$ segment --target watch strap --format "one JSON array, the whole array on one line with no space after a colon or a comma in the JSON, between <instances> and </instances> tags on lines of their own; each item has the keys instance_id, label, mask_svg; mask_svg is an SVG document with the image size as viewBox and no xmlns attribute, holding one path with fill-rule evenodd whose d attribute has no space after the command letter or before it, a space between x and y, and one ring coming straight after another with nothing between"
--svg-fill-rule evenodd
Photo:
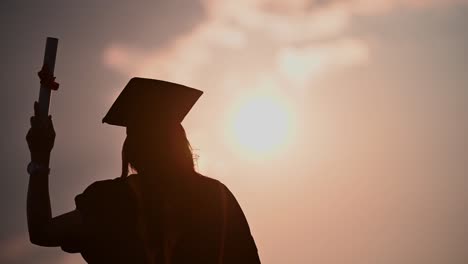
<instances>
[{"instance_id":1,"label":"watch strap","mask_svg":"<svg viewBox=\"0 0 468 264\"><path fill-rule=\"evenodd\" d=\"M27 168L27 172L31 175L43 174L42 175L46 174L48 175L50 171L50 168L47 166L41 163L31 161L28 165Z\"/></svg>"}]
</instances>

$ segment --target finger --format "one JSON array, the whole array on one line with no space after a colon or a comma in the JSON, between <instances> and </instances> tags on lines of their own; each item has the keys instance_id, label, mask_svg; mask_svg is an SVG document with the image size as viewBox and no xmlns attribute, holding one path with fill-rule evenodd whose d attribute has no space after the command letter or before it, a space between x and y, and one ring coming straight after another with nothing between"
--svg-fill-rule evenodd
<instances>
[{"instance_id":1,"label":"finger","mask_svg":"<svg viewBox=\"0 0 468 264\"><path fill-rule=\"evenodd\" d=\"M35 129L39 128L40 125L39 118L35 116L32 116L30 119L31 128L34 130L37 130Z\"/></svg>"},{"instance_id":2,"label":"finger","mask_svg":"<svg viewBox=\"0 0 468 264\"><path fill-rule=\"evenodd\" d=\"M27 142L29 143L31 139L31 131L30 129L27 133L26 138Z\"/></svg>"},{"instance_id":3,"label":"finger","mask_svg":"<svg viewBox=\"0 0 468 264\"><path fill-rule=\"evenodd\" d=\"M27 139L28 144L34 144L35 139L37 139L37 133L32 129L30 129L27 134L26 137L26 141Z\"/></svg>"},{"instance_id":4,"label":"finger","mask_svg":"<svg viewBox=\"0 0 468 264\"><path fill-rule=\"evenodd\" d=\"M48 126L49 130L54 131L54 126L52 121L52 117L50 114L48 117Z\"/></svg>"},{"instance_id":5,"label":"finger","mask_svg":"<svg viewBox=\"0 0 468 264\"><path fill-rule=\"evenodd\" d=\"M34 104L34 116L39 116L39 105L37 101L35 101Z\"/></svg>"}]
</instances>

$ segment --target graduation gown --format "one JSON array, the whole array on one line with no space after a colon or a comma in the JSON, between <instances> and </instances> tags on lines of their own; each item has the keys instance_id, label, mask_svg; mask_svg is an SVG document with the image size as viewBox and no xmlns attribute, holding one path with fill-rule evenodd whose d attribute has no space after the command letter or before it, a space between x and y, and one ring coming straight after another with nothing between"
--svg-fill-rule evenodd
<instances>
[{"instance_id":1,"label":"graduation gown","mask_svg":"<svg viewBox=\"0 0 468 264\"><path fill-rule=\"evenodd\" d=\"M153 264L206 263L260 263L257 249L246 219L240 206L233 195L225 185L216 180L198 174L175 184L164 185L160 184L152 186L141 181L142 177L137 175L95 182L75 198L76 207L82 216L84 228L83 240L71 245L63 245L62 249L68 252L80 252L87 263L149 263Z\"/></svg>"}]
</instances>

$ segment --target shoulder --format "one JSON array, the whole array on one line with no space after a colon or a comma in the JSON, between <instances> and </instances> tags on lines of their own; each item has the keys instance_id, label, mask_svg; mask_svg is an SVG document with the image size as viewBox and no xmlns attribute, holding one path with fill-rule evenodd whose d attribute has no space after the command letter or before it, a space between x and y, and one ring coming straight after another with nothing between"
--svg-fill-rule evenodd
<instances>
[{"instance_id":1,"label":"shoulder","mask_svg":"<svg viewBox=\"0 0 468 264\"><path fill-rule=\"evenodd\" d=\"M116 179L112 179L97 181L91 184L85 189L81 195L94 195L107 193L116 191L122 185L123 179L119 178L114 178Z\"/></svg>"},{"instance_id":2,"label":"shoulder","mask_svg":"<svg viewBox=\"0 0 468 264\"><path fill-rule=\"evenodd\" d=\"M84 209L84 207L95 207L101 204L107 204L113 200L117 197L119 197L122 192L123 179L119 178L106 180L97 181L89 185L83 192L75 197L75 202L78 209Z\"/></svg>"},{"instance_id":3,"label":"shoulder","mask_svg":"<svg viewBox=\"0 0 468 264\"><path fill-rule=\"evenodd\" d=\"M97 181L94 182L87 187L84 192L89 192L97 190L112 188L121 183L123 179L124 178L117 178L113 179L109 179Z\"/></svg>"},{"instance_id":4,"label":"shoulder","mask_svg":"<svg viewBox=\"0 0 468 264\"><path fill-rule=\"evenodd\" d=\"M199 175L196 177L197 181L197 187L201 190L206 191L210 190L210 191L218 194L222 193L223 195L227 195L229 198L234 196L233 195L227 186L219 180L200 174L196 173Z\"/></svg>"},{"instance_id":5,"label":"shoulder","mask_svg":"<svg viewBox=\"0 0 468 264\"><path fill-rule=\"evenodd\" d=\"M198 187L200 191L214 195L219 199L219 198L225 202L231 204L238 205L238 203L234 195L231 191L225 184L220 181L219 180L208 177L201 174L198 174L197 180L198 184L197 189Z\"/></svg>"},{"instance_id":6,"label":"shoulder","mask_svg":"<svg viewBox=\"0 0 468 264\"><path fill-rule=\"evenodd\" d=\"M201 174L197 173L196 179L198 184L207 186L215 188L219 188L221 184L223 186L225 185L220 182L220 181L206 176Z\"/></svg>"},{"instance_id":7,"label":"shoulder","mask_svg":"<svg viewBox=\"0 0 468 264\"><path fill-rule=\"evenodd\" d=\"M232 192L230 190L225 184L218 180L198 173L198 178L201 183L201 184L214 188L216 188L224 192L230 196L233 196Z\"/></svg>"}]
</instances>

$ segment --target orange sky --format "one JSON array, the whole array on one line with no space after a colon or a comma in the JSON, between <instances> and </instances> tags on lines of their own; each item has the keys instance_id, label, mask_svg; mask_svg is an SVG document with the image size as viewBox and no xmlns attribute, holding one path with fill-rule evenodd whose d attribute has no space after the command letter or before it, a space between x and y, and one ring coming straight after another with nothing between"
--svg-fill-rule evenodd
<instances>
[{"instance_id":1,"label":"orange sky","mask_svg":"<svg viewBox=\"0 0 468 264\"><path fill-rule=\"evenodd\" d=\"M2 207L10 217L3 220L0 236L0 263L32 263L34 259L47 263L84 263L78 255L67 255L56 249L43 250L29 245L26 235L24 207L28 153L24 141L30 108L37 95L35 71L40 67L44 38L50 35L60 37L56 73L62 88L54 95L51 110L58 134L52 158L51 193L54 212L58 214L74 209L73 197L94 181L119 176L123 129L100 124L101 118L131 76L139 76L162 79L192 86L206 92L183 123L196 154L199 171L226 184L237 197L247 217L263 263L448 263L459 264L468 262L467 160L468 78L466 74L468 38L466 31L468 9L464 1L315 1L187 1L180 0L140 6L115 1L113 8L94 2L66 6L55 2L49 10L33 5L5 4L3 22L5 61L1 75L7 87L20 87L3 91L2 121L6 126L2 143L3 168L9 177L2 188Z\"/></svg>"}]
</instances>

